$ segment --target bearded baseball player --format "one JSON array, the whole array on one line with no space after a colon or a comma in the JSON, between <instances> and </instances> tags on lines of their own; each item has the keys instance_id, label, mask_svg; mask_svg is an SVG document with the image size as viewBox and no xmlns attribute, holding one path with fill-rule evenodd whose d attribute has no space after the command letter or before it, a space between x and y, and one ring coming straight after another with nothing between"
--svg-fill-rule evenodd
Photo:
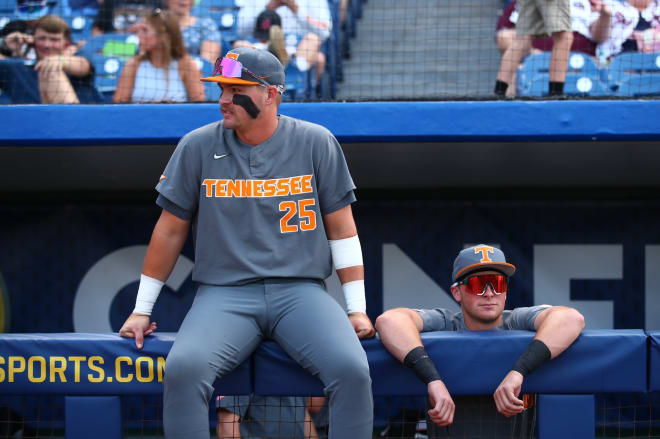
<instances>
[{"instance_id":1,"label":"bearded baseball player","mask_svg":"<svg viewBox=\"0 0 660 439\"><path fill-rule=\"evenodd\" d=\"M584 327L584 318L577 310L568 307L543 305L504 310L510 278L514 273L517 267L507 262L503 252L496 247L482 244L461 250L453 265L451 294L461 307L461 312L456 313L447 309L420 309L398 308L387 311L377 318L376 326L381 340L390 353L406 366L410 367L427 386L431 408L427 413L434 424L443 427L451 425L454 421L455 404L433 362L427 354L421 341L420 332L443 331L523 330L537 331L533 341L498 386L491 400L494 404L493 415L502 419L492 419L492 426L507 426L504 417L511 417L523 412L525 404L519 397L524 378L545 362L559 355L575 341ZM450 437L473 437L474 432L450 431ZM470 423L463 419L462 429L479 423ZM511 437L511 430L507 428L503 437ZM489 437L500 437L490 430ZM433 435L428 437L444 437L444 434ZM478 412L472 411L468 416L473 416Z\"/></svg>"},{"instance_id":2,"label":"bearded baseball player","mask_svg":"<svg viewBox=\"0 0 660 439\"><path fill-rule=\"evenodd\" d=\"M365 312L364 273L360 243L351 210L355 188L340 146L331 133L317 125L277 114L285 84L284 68L273 54L253 48L239 48L231 51L216 62L214 74L202 81L216 82L221 89L220 106L223 119L187 133L180 141L156 187L159 193L157 204L163 209L148 247L134 310L119 332L122 336L133 337L139 350L145 338L157 328L150 320L151 310L178 257L191 225L195 247L193 278L199 285L195 299L181 326L167 359L164 383L164 428L167 439L209 439L208 403L213 391L213 382L245 361L263 339L274 339L299 364L322 381L330 403L330 439L372 438L373 403L367 358L358 338L374 336L374 328ZM325 291L323 280L331 274L333 262L344 291L349 315Z\"/></svg>"}]
</instances>

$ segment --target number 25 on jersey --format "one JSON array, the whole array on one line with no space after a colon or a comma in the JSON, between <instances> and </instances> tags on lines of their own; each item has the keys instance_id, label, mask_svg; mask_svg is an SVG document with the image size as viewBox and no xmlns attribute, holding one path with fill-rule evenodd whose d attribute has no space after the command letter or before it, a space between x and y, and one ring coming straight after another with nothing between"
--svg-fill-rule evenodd
<instances>
[{"instance_id":1,"label":"number 25 on jersey","mask_svg":"<svg viewBox=\"0 0 660 439\"><path fill-rule=\"evenodd\" d=\"M316 217L316 213L314 209L315 199L302 199L297 201L289 200L280 202L279 207L279 211L285 213L280 220L280 229L281 233L289 233L301 231L310 231L316 229L317 224Z\"/></svg>"}]
</instances>

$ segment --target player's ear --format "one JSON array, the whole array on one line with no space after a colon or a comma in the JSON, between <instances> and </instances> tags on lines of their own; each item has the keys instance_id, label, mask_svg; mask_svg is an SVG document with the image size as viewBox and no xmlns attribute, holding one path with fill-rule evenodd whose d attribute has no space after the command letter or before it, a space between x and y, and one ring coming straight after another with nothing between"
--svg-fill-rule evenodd
<instances>
[{"instance_id":1,"label":"player's ear","mask_svg":"<svg viewBox=\"0 0 660 439\"><path fill-rule=\"evenodd\" d=\"M276 105L277 99L279 92L278 92L276 87L269 87L265 90L267 90L267 94L265 103L269 105Z\"/></svg>"},{"instance_id":2,"label":"player's ear","mask_svg":"<svg viewBox=\"0 0 660 439\"><path fill-rule=\"evenodd\" d=\"M450 288L451 293L455 300L460 303L461 301L461 297L460 288L457 286L452 285Z\"/></svg>"}]
</instances>

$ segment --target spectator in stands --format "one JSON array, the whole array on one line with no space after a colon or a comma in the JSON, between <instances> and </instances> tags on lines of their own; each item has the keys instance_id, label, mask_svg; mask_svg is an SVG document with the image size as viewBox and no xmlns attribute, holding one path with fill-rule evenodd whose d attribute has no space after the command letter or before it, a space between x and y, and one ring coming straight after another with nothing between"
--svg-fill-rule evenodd
<instances>
[{"instance_id":1,"label":"spectator in stands","mask_svg":"<svg viewBox=\"0 0 660 439\"><path fill-rule=\"evenodd\" d=\"M519 10L519 16L516 27L516 34L510 46L504 53L502 57L494 91L496 96L505 96L507 89L512 82L514 74L524 55L529 53L532 36L545 35L551 35L553 40L553 49L550 63L549 82L549 94L553 96L562 95L564 86L569 54L572 41L570 0L558 0L554 1L538 0L520 0L518 4Z\"/></svg>"},{"instance_id":2,"label":"spectator in stands","mask_svg":"<svg viewBox=\"0 0 660 439\"><path fill-rule=\"evenodd\" d=\"M35 22L33 35L22 34L15 42L10 38L9 46L15 46L13 52L21 61L16 63L4 63L0 72L1 87L10 98L12 103L38 103L57 104L94 103L100 100L93 84L93 70L91 62L85 57L71 54L70 31L66 22L56 15L46 15ZM34 50L36 64L32 65L25 62L30 57L31 45Z\"/></svg>"},{"instance_id":3,"label":"spectator in stands","mask_svg":"<svg viewBox=\"0 0 660 439\"><path fill-rule=\"evenodd\" d=\"M315 426L306 407L307 398L301 397L280 396L282 397L254 395L250 396L217 396L216 405L218 418L216 430L218 439L235 439L246 438L261 439L272 438L291 439L296 438L319 439Z\"/></svg>"},{"instance_id":4,"label":"spectator in stands","mask_svg":"<svg viewBox=\"0 0 660 439\"><path fill-rule=\"evenodd\" d=\"M284 36L293 35L299 36L300 42L294 47L286 47L288 54L292 57L292 61L299 70L305 72L315 65L317 80L321 77L325 68L326 59L321 50L321 44L329 37L332 26L330 11L326 0L245 0L239 11L237 24L239 37L245 39L252 33L255 27L256 19L264 9L273 10L281 17Z\"/></svg>"},{"instance_id":5,"label":"spectator in stands","mask_svg":"<svg viewBox=\"0 0 660 439\"><path fill-rule=\"evenodd\" d=\"M181 30L184 46L189 54L193 56L201 56L213 64L221 54L221 35L217 24L211 17L198 17L191 15L191 10L194 5L194 0L167 0L167 7L177 19Z\"/></svg>"},{"instance_id":6,"label":"spectator in stands","mask_svg":"<svg viewBox=\"0 0 660 439\"><path fill-rule=\"evenodd\" d=\"M98 12L93 24L92 33L93 36L115 32L135 32L135 26L142 16L149 13L155 9L163 7L161 0L98 0L100 5Z\"/></svg>"},{"instance_id":7,"label":"spectator in stands","mask_svg":"<svg viewBox=\"0 0 660 439\"><path fill-rule=\"evenodd\" d=\"M611 3L613 10L613 17L610 38L598 46L598 55L601 60L606 60L620 53L627 52L660 52L660 3L656 0L628 0L621 2L615 1Z\"/></svg>"},{"instance_id":8,"label":"spectator in stands","mask_svg":"<svg viewBox=\"0 0 660 439\"><path fill-rule=\"evenodd\" d=\"M37 57L34 51L34 43L32 31L25 20L14 20L6 24L0 31L0 59L13 58L20 58L33 60Z\"/></svg>"},{"instance_id":9,"label":"spectator in stands","mask_svg":"<svg viewBox=\"0 0 660 439\"><path fill-rule=\"evenodd\" d=\"M267 50L277 57L284 67L289 63L289 56L286 47L284 35L282 29L281 17L273 10L266 9L259 14L256 20L252 38L245 40L238 40L233 43L234 48L254 46L263 50Z\"/></svg>"},{"instance_id":10,"label":"spectator in stands","mask_svg":"<svg viewBox=\"0 0 660 439\"><path fill-rule=\"evenodd\" d=\"M200 70L191 56L186 53L177 21L172 13L157 9L145 17L136 26L137 34L140 40L140 54L128 60L121 73L114 96L114 102L171 102L204 101L204 86L199 80L201 76Z\"/></svg>"},{"instance_id":11,"label":"spectator in stands","mask_svg":"<svg viewBox=\"0 0 660 439\"><path fill-rule=\"evenodd\" d=\"M581 52L596 57L596 48L598 44L607 40L610 32L612 8L600 0L571 0L571 16L573 39L570 51L575 52ZM499 19L496 28L496 42L500 51L503 55L513 42L516 34L515 26L519 15L516 0L508 5ZM526 57L530 52L551 51L553 46L553 38L534 38L528 50L522 56ZM515 96L516 80L516 72L514 71L512 79L506 92L506 96Z\"/></svg>"},{"instance_id":12,"label":"spectator in stands","mask_svg":"<svg viewBox=\"0 0 660 439\"><path fill-rule=\"evenodd\" d=\"M519 396L524 378L542 364L559 355L575 341L584 327L584 317L576 310L570 307L542 305L504 311L509 280L515 271L515 266L507 262L501 249L481 244L461 250L453 265L451 294L461 307L461 312L456 313L446 309L422 309L396 308L387 311L377 318L376 327L381 340L390 353L413 371L427 385L431 409L427 412L431 421L441 427L451 425L454 421L455 405L433 362L425 352L419 333L429 331L536 330L534 339L499 385L494 393L494 402L497 412L507 417L522 413L526 405ZM496 424L506 423L505 419L493 412L500 419Z\"/></svg>"}]
</instances>

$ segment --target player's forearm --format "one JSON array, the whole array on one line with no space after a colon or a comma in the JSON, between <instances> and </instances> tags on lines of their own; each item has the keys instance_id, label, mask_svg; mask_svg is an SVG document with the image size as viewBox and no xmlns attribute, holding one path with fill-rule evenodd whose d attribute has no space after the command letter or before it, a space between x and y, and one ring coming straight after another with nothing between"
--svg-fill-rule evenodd
<instances>
[{"instance_id":1,"label":"player's forearm","mask_svg":"<svg viewBox=\"0 0 660 439\"><path fill-rule=\"evenodd\" d=\"M397 309L388 310L376 319L375 326L381 340L386 349L398 360L403 363L406 356L412 349L422 345L420 334L415 322L410 313L415 311L398 307Z\"/></svg>"},{"instance_id":2,"label":"player's forearm","mask_svg":"<svg viewBox=\"0 0 660 439\"><path fill-rule=\"evenodd\" d=\"M364 280L364 268L363 264L358 266L354 266L336 270L339 279L342 285L352 281L360 280Z\"/></svg>"},{"instance_id":3,"label":"player's forearm","mask_svg":"<svg viewBox=\"0 0 660 439\"><path fill-rule=\"evenodd\" d=\"M142 270L142 274L162 281L166 281L170 274L176 262L187 237L188 229L187 223L180 219L181 223L172 225L172 218L165 218L161 216L154 230L150 241ZM165 211L163 215L168 215Z\"/></svg>"},{"instance_id":4,"label":"player's forearm","mask_svg":"<svg viewBox=\"0 0 660 439\"><path fill-rule=\"evenodd\" d=\"M547 315L541 324L539 325L535 339L542 341L548 348L551 354L551 358L555 358L570 346L577 338L585 326L584 317L576 310L572 308L560 306L556 306L547 310Z\"/></svg>"}]
</instances>

